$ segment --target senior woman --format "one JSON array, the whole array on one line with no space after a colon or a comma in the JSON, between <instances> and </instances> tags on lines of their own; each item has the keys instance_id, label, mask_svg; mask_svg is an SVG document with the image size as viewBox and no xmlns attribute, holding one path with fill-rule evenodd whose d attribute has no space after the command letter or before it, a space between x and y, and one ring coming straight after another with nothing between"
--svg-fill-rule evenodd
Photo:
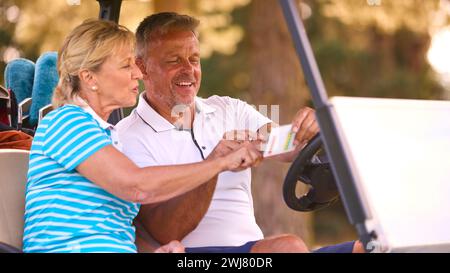
<instances>
[{"instance_id":1,"label":"senior woman","mask_svg":"<svg viewBox=\"0 0 450 273\"><path fill-rule=\"evenodd\" d=\"M58 66L60 80L54 92L53 103L55 110L46 115L37 128L31 149L26 195L23 247L25 252L136 252L133 221L139 210L139 205L161 202L187 192L215 177L219 172L227 170L238 170L254 165L260 158L260 154L250 145L244 146L224 156L193 164L139 168L120 152L120 142L113 126L106 121L113 110L134 105L138 94L138 80L143 76L134 61L134 35L126 28L109 21L88 20L74 29L65 40L59 53ZM162 251L168 251L179 245L173 243L162 247Z\"/></svg>"}]
</instances>

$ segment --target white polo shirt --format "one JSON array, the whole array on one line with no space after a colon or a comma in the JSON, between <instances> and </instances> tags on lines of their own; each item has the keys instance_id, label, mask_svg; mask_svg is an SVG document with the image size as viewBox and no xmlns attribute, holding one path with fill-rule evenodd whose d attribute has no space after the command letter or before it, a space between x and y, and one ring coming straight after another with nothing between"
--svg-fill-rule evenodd
<instances>
[{"instance_id":1,"label":"white polo shirt","mask_svg":"<svg viewBox=\"0 0 450 273\"><path fill-rule=\"evenodd\" d=\"M255 131L271 121L245 102L228 97L213 96L206 99L196 97L195 101L196 109L193 130L179 130L150 107L141 94L137 108L133 110L131 114L117 124L120 139L123 146L123 152L140 167L160 165L169 165L191 163L201 161L208 156L222 138L225 132L233 130L242 130L246 129ZM186 236L181 242L188 247L217 246L238 246L250 241L263 239L263 234L255 220L251 190L251 169L238 172L224 172L219 175L217 185L208 211L195 230Z\"/></svg>"}]
</instances>

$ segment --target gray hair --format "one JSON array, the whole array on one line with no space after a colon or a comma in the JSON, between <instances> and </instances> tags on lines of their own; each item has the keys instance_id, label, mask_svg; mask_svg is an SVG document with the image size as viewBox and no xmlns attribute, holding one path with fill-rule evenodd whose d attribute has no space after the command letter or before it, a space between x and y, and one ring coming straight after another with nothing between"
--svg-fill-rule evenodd
<instances>
[{"instance_id":1,"label":"gray hair","mask_svg":"<svg viewBox=\"0 0 450 273\"><path fill-rule=\"evenodd\" d=\"M161 12L147 17L140 23L136 31L136 53L137 57L141 58L145 58L148 51L149 46L152 40L154 40L170 31L192 31L197 38L198 36L197 28L200 22L199 20L187 15L181 15L177 13L173 12Z\"/></svg>"}]
</instances>

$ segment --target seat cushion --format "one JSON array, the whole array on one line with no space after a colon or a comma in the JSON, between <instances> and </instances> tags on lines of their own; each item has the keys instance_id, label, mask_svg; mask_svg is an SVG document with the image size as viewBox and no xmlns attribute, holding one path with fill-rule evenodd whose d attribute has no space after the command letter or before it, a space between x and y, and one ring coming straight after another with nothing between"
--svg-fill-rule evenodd
<instances>
[{"instance_id":1,"label":"seat cushion","mask_svg":"<svg viewBox=\"0 0 450 273\"><path fill-rule=\"evenodd\" d=\"M22 248L23 221L24 217L25 193L25 189L27 178L29 155L29 151L10 149L0 149L0 233L0 241L20 249Z\"/></svg>"}]
</instances>

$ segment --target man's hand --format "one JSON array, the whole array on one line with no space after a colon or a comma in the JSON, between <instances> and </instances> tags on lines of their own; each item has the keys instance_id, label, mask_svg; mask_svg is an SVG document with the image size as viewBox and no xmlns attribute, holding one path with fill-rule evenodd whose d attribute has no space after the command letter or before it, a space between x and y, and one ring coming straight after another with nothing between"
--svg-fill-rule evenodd
<instances>
[{"instance_id":1,"label":"man's hand","mask_svg":"<svg viewBox=\"0 0 450 273\"><path fill-rule=\"evenodd\" d=\"M286 162L292 162L297 156L299 152L305 145L308 142L319 132L319 127L315 117L315 111L308 107L302 108L296 113L292 122L292 130L295 134L294 145L296 146L294 150L288 153L278 155L271 157L272 160L276 160ZM278 124L273 123L267 124L261 127L257 132L265 133L267 136L270 131L272 127L279 126Z\"/></svg>"},{"instance_id":2,"label":"man's hand","mask_svg":"<svg viewBox=\"0 0 450 273\"><path fill-rule=\"evenodd\" d=\"M294 145L302 147L310 140L319 132L319 127L315 115L315 110L308 107L304 107L299 110L294 117L292 124L292 131L297 134L295 136Z\"/></svg>"},{"instance_id":3,"label":"man's hand","mask_svg":"<svg viewBox=\"0 0 450 273\"><path fill-rule=\"evenodd\" d=\"M153 252L155 253L185 253L185 248L179 241L175 240L174 240L169 243L158 248Z\"/></svg>"}]
</instances>

